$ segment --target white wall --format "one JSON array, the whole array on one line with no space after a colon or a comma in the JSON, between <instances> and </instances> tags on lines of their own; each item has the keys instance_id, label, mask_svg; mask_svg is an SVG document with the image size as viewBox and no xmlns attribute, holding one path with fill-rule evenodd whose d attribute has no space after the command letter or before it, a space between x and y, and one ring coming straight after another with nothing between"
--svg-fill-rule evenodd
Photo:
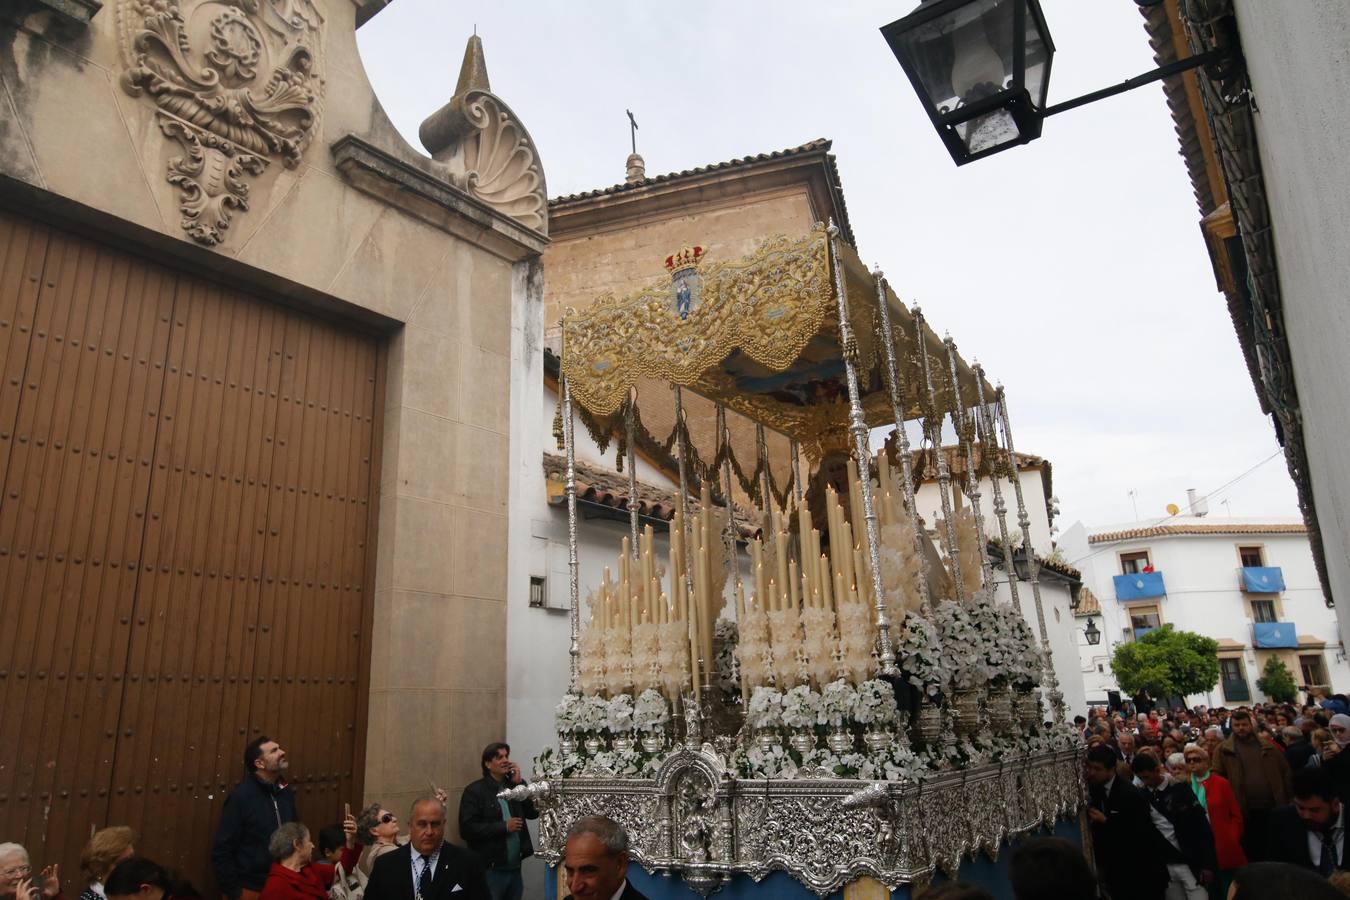
<instances>
[{"instance_id":1,"label":"white wall","mask_svg":"<svg viewBox=\"0 0 1350 900\"><path fill-rule=\"evenodd\" d=\"M1108 659L1129 625L1128 612L1116 602L1112 576L1120 573L1119 554L1148 549L1153 567L1162 573L1167 596L1159 602L1161 620L1177 628L1243 644L1246 674L1254 702L1263 699L1255 683L1261 672L1256 651L1252 647L1251 620L1238 580L1238 546L1263 545L1266 565L1281 567L1287 589L1281 594L1282 620L1294 622L1298 635L1307 635L1327 642L1321 653L1334 691L1350 690L1350 665L1344 660L1340 627L1334 611L1325 605L1305 534L1221 534L1217 535L1173 535L1109 544L1091 544L1087 559L1076 563L1103 607L1097 623L1103 634L1101 645L1092 649L1079 642L1085 692L1091 702L1104 702L1106 689L1115 687ZM1209 517L1198 520L1185 517L1169 521L1170 526L1196 522L1212 525L1252 521ZM1217 686L1209 695L1188 698L1193 704L1224 705L1221 689ZM1130 526L1126 525L1092 529L1100 533ZM1095 673L1098 660L1106 662L1104 674ZM1297 653L1312 654L1318 650L1306 649ZM1293 671L1296 681L1302 681L1297 670ZM1279 519L1263 521L1278 525Z\"/></svg>"},{"instance_id":2,"label":"white wall","mask_svg":"<svg viewBox=\"0 0 1350 900\"><path fill-rule=\"evenodd\" d=\"M1350 344L1350 307L1346 302L1346 285L1350 283L1350 255L1345 252L1346 235L1350 233L1350 190L1346 189L1346 148L1350 143L1350 24L1344 0L1303 0L1297 3L1273 3L1268 0L1237 0L1235 6L1258 111L1255 121L1273 228L1286 327L1293 360L1294 379L1300 402L1313 493L1333 596L1341 601L1337 611L1343 627L1350 627L1350 459L1344 449L1350 442L1350 369L1344 351Z\"/></svg>"}]
</instances>

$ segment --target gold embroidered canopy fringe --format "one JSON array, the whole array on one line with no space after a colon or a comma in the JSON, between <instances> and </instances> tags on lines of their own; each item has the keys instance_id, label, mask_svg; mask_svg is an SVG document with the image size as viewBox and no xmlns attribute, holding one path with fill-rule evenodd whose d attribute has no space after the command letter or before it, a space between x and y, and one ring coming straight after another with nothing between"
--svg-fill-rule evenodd
<instances>
[{"instance_id":1,"label":"gold embroidered canopy fringe","mask_svg":"<svg viewBox=\"0 0 1350 900\"><path fill-rule=\"evenodd\" d=\"M676 273L626 297L604 296L582 312L569 311L562 322L562 371L575 401L597 419L618 415L631 389L648 379L679 385L799 441L808 454L817 459L847 434L848 402L843 373L843 354L850 354L858 370L865 418L870 427L891 424L895 417L883 382L874 279L851 246L836 239L851 322L871 325L854 329L854 346L841 347L835 281L826 229L819 225L803 238L771 237L743 259L701 263L702 247L685 259L697 280L692 295L678 296L679 260L667 263ZM892 330L905 389L904 412L908 419L948 413L956 405L949 381L936 385L933 410L920 386L923 382L917 354L920 330L931 355L943 353L942 340L925 325L921 326L888 288ZM956 366L963 394L973 397L975 374L963 359Z\"/></svg>"}]
</instances>

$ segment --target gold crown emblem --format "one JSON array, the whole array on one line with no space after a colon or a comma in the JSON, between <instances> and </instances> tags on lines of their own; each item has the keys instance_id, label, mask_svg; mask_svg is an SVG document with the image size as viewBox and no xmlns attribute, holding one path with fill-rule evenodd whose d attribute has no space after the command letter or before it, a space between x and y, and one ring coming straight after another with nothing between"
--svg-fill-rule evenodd
<instances>
[{"instance_id":1,"label":"gold crown emblem","mask_svg":"<svg viewBox=\"0 0 1350 900\"><path fill-rule=\"evenodd\" d=\"M704 248L697 246L690 247L686 246L677 252L667 257L665 261L665 266L672 274L679 271L698 267L705 253Z\"/></svg>"}]
</instances>

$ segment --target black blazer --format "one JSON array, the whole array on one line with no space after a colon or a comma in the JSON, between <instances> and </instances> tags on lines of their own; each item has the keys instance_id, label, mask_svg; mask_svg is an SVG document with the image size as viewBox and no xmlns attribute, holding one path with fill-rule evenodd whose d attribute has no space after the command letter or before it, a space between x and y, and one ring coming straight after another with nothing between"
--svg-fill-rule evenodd
<instances>
[{"instance_id":1,"label":"black blazer","mask_svg":"<svg viewBox=\"0 0 1350 900\"><path fill-rule=\"evenodd\" d=\"M1106 813L1106 822L1091 825L1095 855L1100 879L1115 900L1161 900L1170 877L1159 846L1164 842L1152 822L1149 800L1143 791L1117 775L1108 794L1095 786L1090 793L1090 804Z\"/></svg>"},{"instance_id":2,"label":"black blazer","mask_svg":"<svg viewBox=\"0 0 1350 900\"><path fill-rule=\"evenodd\" d=\"M491 900L482 864L476 854L445 841L441 847L428 896L423 900ZM374 865L363 896L369 900L416 900L411 866L412 852L410 844L379 856Z\"/></svg>"},{"instance_id":3,"label":"black blazer","mask_svg":"<svg viewBox=\"0 0 1350 900\"><path fill-rule=\"evenodd\" d=\"M1201 807L1189 784L1175 783L1156 793L1145 788L1152 806L1172 824L1180 850L1176 849L1164 839L1160 843L1162 855L1169 863L1185 862L1197 877L1203 871L1218 872L1214 839L1205 808Z\"/></svg>"},{"instance_id":4,"label":"black blazer","mask_svg":"<svg viewBox=\"0 0 1350 900\"><path fill-rule=\"evenodd\" d=\"M1315 871L1317 861L1312 859L1308 847L1308 830L1293 805L1278 807L1270 813L1268 824L1268 841L1267 850L1270 860L1292 864ZM1349 868L1343 854L1338 860L1337 868L1343 870ZM1343 849L1350 849L1350 841L1343 841Z\"/></svg>"},{"instance_id":5,"label":"black blazer","mask_svg":"<svg viewBox=\"0 0 1350 900\"><path fill-rule=\"evenodd\" d=\"M627 881L624 892L620 896L620 900L647 900L646 896L644 895L635 888L631 881ZM566 896L565 900L574 900L570 894Z\"/></svg>"}]
</instances>

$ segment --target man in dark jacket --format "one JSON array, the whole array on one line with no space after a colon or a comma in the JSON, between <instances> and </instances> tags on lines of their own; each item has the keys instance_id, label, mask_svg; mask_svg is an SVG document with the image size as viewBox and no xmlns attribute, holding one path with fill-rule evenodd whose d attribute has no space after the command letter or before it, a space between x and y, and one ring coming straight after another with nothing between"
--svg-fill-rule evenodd
<instances>
[{"instance_id":1,"label":"man in dark jacket","mask_svg":"<svg viewBox=\"0 0 1350 900\"><path fill-rule=\"evenodd\" d=\"M434 796L415 800L410 815L408 844L380 856L375 862L364 892L364 900L489 900L490 896L482 864L474 853L445 841L444 837L447 814L444 803Z\"/></svg>"},{"instance_id":2,"label":"man in dark jacket","mask_svg":"<svg viewBox=\"0 0 1350 900\"><path fill-rule=\"evenodd\" d=\"M1336 795L1331 780L1323 769L1314 767L1300 770L1293 775L1293 804L1275 810L1270 816L1268 841L1271 859L1311 869L1327 878L1336 871L1350 868L1345 857L1345 816L1343 803Z\"/></svg>"},{"instance_id":3,"label":"man in dark jacket","mask_svg":"<svg viewBox=\"0 0 1350 900\"><path fill-rule=\"evenodd\" d=\"M257 738L245 748L243 760L247 774L225 801L212 849L212 861L218 885L222 893L231 900L256 900L266 880L272 861L268 846L270 836L280 825L299 820L293 791L283 778L289 764L285 752L278 743L264 735Z\"/></svg>"},{"instance_id":4,"label":"man in dark jacket","mask_svg":"<svg viewBox=\"0 0 1350 900\"><path fill-rule=\"evenodd\" d=\"M487 880L494 900L520 900L523 890L520 862L533 854L532 841L524 820L538 818L538 812L532 802L508 801L497 798L500 791L524 783L518 767L510 759L510 746L502 742L495 742L484 748L481 757L482 778L466 787L463 793L459 810L460 834L471 850L478 854L487 870Z\"/></svg>"},{"instance_id":5,"label":"man in dark jacket","mask_svg":"<svg viewBox=\"0 0 1350 900\"><path fill-rule=\"evenodd\" d=\"M1089 815L1099 878L1113 900L1162 900L1170 876L1159 851L1160 838L1152 822L1149 802L1144 792L1116 774L1117 755L1114 749L1099 744L1087 750L1084 773L1089 789Z\"/></svg>"},{"instance_id":6,"label":"man in dark jacket","mask_svg":"<svg viewBox=\"0 0 1350 900\"><path fill-rule=\"evenodd\" d=\"M1213 883L1217 868L1215 843L1205 808L1200 805L1189 783L1174 783L1167 771L1152 753L1139 753L1133 769L1143 785L1149 799L1153 823L1163 841L1160 847L1170 878L1169 897L1183 897L1187 900L1207 900L1209 884Z\"/></svg>"},{"instance_id":7,"label":"man in dark jacket","mask_svg":"<svg viewBox=\"0 0 1350 900\"><path fill-rule=\"evenodd\" d=\"M1259 738L1251 713L1239 709L1231 715L1232 735L1221 743L1213 754L1212 771L1226 778L1230 783L1240 806L1244 822L1243 846L1251 863L1268 859L1265 843L1269 832L1268 819L1272 809L1290 803L1290 769L1283 752L1273 743Z\"/></svg>"}]
</instances>

